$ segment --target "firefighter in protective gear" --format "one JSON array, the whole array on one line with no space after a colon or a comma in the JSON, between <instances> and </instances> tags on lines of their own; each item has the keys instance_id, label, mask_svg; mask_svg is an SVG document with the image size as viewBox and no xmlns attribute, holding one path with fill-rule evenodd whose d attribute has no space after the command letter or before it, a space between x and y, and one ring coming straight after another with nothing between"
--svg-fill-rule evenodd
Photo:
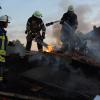
<instances>
[{"instance_id":1,"label":"firefighter in protective gear","mask_svg":"<svg viewBox=\"0 0 100 100\"><path fill-rule=\"evenodd\" d=\"M8 41L6 33L7 33L5 29L6 28L7 28L9 21L8 20L8 16L7 15L1 16L0 19L0 82L2 82L7 78L5 77L6 73L5 71L6 71L5 61L6 63L5 59L6 55L6 49Z\"/></svg>"},{"instance_id":2,"label":"firefighter in protective gear","mask_svg":"<svg viewBox=\"0 0 100 100\"><path fill-rule=\"evenodd\" d=\"M62 32L61 37L62 45L62 49L65 53L67 49L69 51L73 51L73 50L75 43L73 39L73 33L75 33L76 28L77 30L78 23L77 16L74 12L74 9L72 5L71 4L68 8L68 11L65 13L63 15L61 19L60 24L62 24L62 31L61 29Z\"/></svg>"},{"instance_id":3,"label":"firefighter in protective gear","mask_svg":"<svg viewBox=\"0 0 100 100\"><path fill-rule=\"evenodd\" d=\"M40 18L42 18L42 14L38 11L35 11L32 16L28 19L26 26L26 31L25 32L27 35L26 40L27 38L26 50L29 51L30 51L32 43L32 40L37 37L38 37L38 40L39 38L42 42L44 38L45 40L45 33L46 29L42 19ZM43 46L37 42L38 51L43 51Z\"/></svg>"},{"instance_id":4,"label":"firefighter in protective gear","mask_svg":"<svg viewBox=\"0 0 100 100\"><path fill-rule=\"evenodd\" d=\"M65 14L64 12L62 19L61 17L61 22L59 23L63 24L65 22L69 24L73 29L74 30L78 29L77 28L78 23L77 19L77 15L74 13L74 9L72 5L71 4L68 8L68 10Z\"/></svg>"}]
</instances>

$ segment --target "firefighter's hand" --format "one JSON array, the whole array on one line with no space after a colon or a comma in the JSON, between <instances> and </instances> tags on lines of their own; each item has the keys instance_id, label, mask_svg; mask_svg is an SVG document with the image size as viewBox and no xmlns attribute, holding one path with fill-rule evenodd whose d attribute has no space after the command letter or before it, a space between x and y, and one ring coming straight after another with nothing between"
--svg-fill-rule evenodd
<instances>
[{"instance_id":1,"label":"firefighter's hand","mask_svg":"<svg viewBox=\"0 0 100 100\"><path fill-rule=\"evenodd\" d=\"M42 33L42 38L45 39L45 32Z\"/></svg>"}]
</instances>

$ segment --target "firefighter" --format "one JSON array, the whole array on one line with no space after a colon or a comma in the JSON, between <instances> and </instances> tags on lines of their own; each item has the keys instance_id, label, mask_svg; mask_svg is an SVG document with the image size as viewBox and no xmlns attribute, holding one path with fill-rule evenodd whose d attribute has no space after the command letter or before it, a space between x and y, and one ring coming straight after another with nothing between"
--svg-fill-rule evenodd
<instances>
[{"instance_id":1,"label":"firefighter","mask_svg":"<svg viewBox=\"0 0 100 100\"><path fill-rule=\"evenodd\" d=\"M8 41L7 36L7 31L4 29L7 28L9 21L8 20L8 16L6 15L3 16L1 16L0 19L0 81L1 83L5 81L6 80L6 76L4 75L8 74L6 72L6 67L5 63L6 63L5 59L6 55L6 49Z\"/></svg>"},{"instance_id":2,"label":"firefighter","mask_svg":"<svg viewBox=\"0 0 100 100\"><path fill-rule=\"evenodd\" d=\"M73 38L73 34L77 28L78 23L77 19L77 15L74 13L74 9L72 5L71 4L68 8L68 11L65 13L63 15L61 19L60 24L62 24L62 31L61 29L62 33L61 35L62 47L63 51L69 50L67 51L73 51L73 50L75 47L75 43Z\"/></svg>"},{"instance_id":3,"label":"firefighter","mask_svg":"<svg viewBox=\"0 0 100 100\"><path fill-rule=\"evenodd\" d=\"M45 33L46 29L42 19L40 18L42 18L42 14L38 11L35 11L32 16L28 19L26 26L26 31L25 32L27 35L26 40L27 38L26 51L30 51L32 43L32 40L36 38L37 38L42 41L43 41L44 38L45 40ZM43 51L43 46L41 44L37 42L38 51Z\"/></svg>"},{"instance_id":4,"label":"firefighter","mask_svg":"<svg viewBox=\"0 0 100 100\"><path fill-rule=\"evenodd\" d=\"M68 8L68 10L65 14L64 12L62 19L61 17L61 22L59 23L63 24L65 22L69 24L73 29L74 30L78 29L77 28L78 23L77 19L77 15L74 13L74 9L72 5L71 4Z\"/></svg>"}]
</instances>

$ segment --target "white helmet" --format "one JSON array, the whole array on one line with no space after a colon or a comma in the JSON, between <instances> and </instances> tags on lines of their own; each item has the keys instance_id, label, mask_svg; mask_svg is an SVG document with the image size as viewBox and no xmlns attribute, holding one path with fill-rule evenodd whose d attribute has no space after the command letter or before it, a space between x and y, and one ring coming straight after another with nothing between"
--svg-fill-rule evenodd
<instances>
[{"instance_id":1,"label":"white helmet","mask_svg":"<svg viewBox=\"0 0 100 100\"><path fill-rule=\"evenodd\" d=\"M8 20L8 16L6 15L4 15L0 17L0 21L10 23Z\"/></svg>"},{"instance_id":2,"label":"white helmet","mask_svg":"<svg viewBox=\"0 0 100 100\"><path fill-rule=\"evenodd\" d=\"M33 17L34 16L38 18L41 18L42 17L42 13L38 12L40 11L36 11L33 13Z\"/></svg>"},{"instance_id":3,"label":"white helmet","mask_svg":"<svg viewBox=\"0 0 100 100\"><path fill-rule=\"evenodd\" d=\"M68 8L68 11L74 11L74 8L71 4Z\"/></svg>"}]
</instances>

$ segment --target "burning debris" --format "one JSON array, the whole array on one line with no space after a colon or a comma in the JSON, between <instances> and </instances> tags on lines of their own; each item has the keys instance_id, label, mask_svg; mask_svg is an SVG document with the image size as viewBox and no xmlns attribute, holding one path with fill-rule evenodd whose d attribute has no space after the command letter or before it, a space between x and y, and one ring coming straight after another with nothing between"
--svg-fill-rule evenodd
<instances>
[{"instance_id":1,"label":"burning debris","mask_svg":"<svg viewBox=\"0 0 100 100\"><path fill-rule=\"evenodd\" d=\"M32 93L35 92L33 88L33 83L37 84L42 84L42 86L40 85L38 86L41 87L41 90L37 91L39 90L36 91L37 94L41 91L39 95L41 94L45 94L46 95L50 98L53 97L54 99L55 100L59 98L62 100L70 98L70 100L73 100L77 98L77 99L82 100L81 98L84 98L84 100L89 100L99 93L99 88L98 88L100 83L99 82L99 67L92 63L90 63L88 58L78 55L71 55L69 52L68 54L64 53L57 53L55 48L54 48L50 45L51 46L47 45L48 52L38 52L32 51L26 54L24 46L18 41L14 41L14 45L9 47L8 51L11 53L8 52L8 60L7 64L12 71L13 69L13 76L14 74L16 78L14 79L19 85L21 81L22 82L20 87L22 88L23 86L26 90L26 86L28 90L26 91L31 91ZM13 57L9 55L11 54L15 55L18 57ZM14 86L18 88L18 86L12 85L14 88ZM11 52L10 50L14 49ZM55 93L53 92L56 91ZM23 54L24 52L24 56ZM23 81L24 79L24 83Z\"/></svg>"},{"instance_id":2,"label":"burning debris","mask_svg":"<svg viewBox=\"0 0 100 100\"><path fill-rule=\"evenodd\" d=\"M60 98L60 100L65 100L68 98L72 98L69 100L73 100L78 97L81 98L81 97L86 98L83 100L93 100L89 98L93 98L96 94L98 94L100 90L98 88L100 83L99 80L99 67L95 67L92 63L91 65L88 63L83 62L79 62L77 59L73 59L67 55L58 54L53 52L52 53L42 52L32 52L31 55L27 55L27 59L26 61L23 57L21 60L21 62L18 60L15 61L13 57L13 59L14 61L12 66L16 66L14 65L17 64L15 72L17 74L17 78L19 76L25 79L23 80L26 81L30 80L28 84L32 84L35 82L43 85L42 86L41 94L45 92L45 94L49 96L53 96L55 99ZM20 69L19 64L19 62L22 66L24 61L24 67L23 65ZM57 92L55 93L54 94L54 89ZM27 69L23 71L20 71L24 69ZM7 62L11 64L13 63L9 62ZM18 72L20 73L17 73ZM31 83L30 82L31 80ZM87 98L89 99L86 99Z\"/></svg>"},{"instance_id":3,"label":"burning debris","mask_svg":"<svg viewBox=\"0 0 100 100\"><path fill-rule=\"evenodd\" d=\"M24 81L24 87L28 86L27 87L32 93L35 92L41 91L41 93L48 95L50 98L51 96L56 99L53 100L55 100L59 98L65 100L70 98L70 100L78 99L81 100L81 98L84 98L84 100L92 100L94 96L100 93L100 89L99 86L100 84L99 79L100 69L99 71L100 63L95 62L89 55L89 50L86 36L81 34L82 33L75 33L71 27L66 23L64 23L64 25L62 28L61 35L59 39L61 39L62 43L62 48L60 48L60 51L64 51L62 53L57 51L57 48L53 47L53 46L46 43L40 40L38 37L34 39L34 41L39 43L46 48L47 48L47 50L43 52L37 52L31 51L27 53L26 52L25 47L18 40L14 41L8 46L7 51L7 62L8 66L11 67L12 72L15 76L17 80L17 81L21 82L21 86L23 87L21 77ZM41 84L43 85L36 88L38 89L36 90L33 85L34 82ZM14 55L18 57L16 57L10 58L13 57L9 55ZM15 68L11 66L15 66L17 68ZM53 92L56 91L56 93ZM21 68L19 67L22 66ZM24 61L24 65L23 63Z\"/></svg>"},{"instance_id":4,"label":"burning debris","mask_svg":"<svg viewBox=\"0 0 100 100\"><path fill-rule=\"evenodd\" d=\"M96 56L99 56L99 57L96 57L99 58L100 56L98 55L97 53L97 55L92 51L93 46L91 46L92 48L90 48L89 41L89 40L93 41L98 39L93 39L93 37L88 37L91 35L89 35L91 32L89 34L85 35L80 32L76 33L73 30L66 22L62 29L64 30L60 32L62 32L62 33L60 37L62 41L62 47L60 48L55 47L46 43L42 41L37 38L34 39L36 40L33 40L43 45L47 50L44 52L48 52L52 53L50 52L57 53L61 53L63 54L61 55L66 54L73 56L76 56L77 59L77 56L81 56L79 57L84 56L88 58L86 59L95 59L95 55ZM16 40L18 41L13 41L13 44L16 46L12 47L10 47L12 46L8 47L8 56L11 53L19 53L21 57L22 56L25 56L25 47L19 42L21 41ZM91 31L93 32L91 33L95 32L94 33L96 32L97 34L97 29L99 28L95 28L95 31ZM96 60L95 62L99 63L99 59L97 59ZM90 55L90 52L92 53L94 53ZM96 46L95 49L97 48ZM99 31L98 32L99 34Z\"/></svg>"},{"instance_id":5,"label":"burning debris","mask_svg":"<svg viewBox=\"0 0 100 100\"><path fill-rule=\"evenodd\" d=\"M50 45L48 45L47 48L46 52L54 52L54 48Z\"/></svg>"},{"instance_id":6,"label":"burning debris","mask_svg":"<svg viewBox=\"0 0 100 100\"><path fill-rule=\"evenodd\" d=\"M8 95L12 96L24 98L28 100L38 100L38 98L34 98L34 96L37 96L42 100L46 97L49 98L46 100L76 100L74 99L81 100L92 100L95 96L100 94L100 87L99 89L100 83L99 79L100 71L100 56L99 54L100 48L98 50L97 47L93 45L94 41L96 42L98 38L100 35L100 28L94 27L94 30L89 33L90 34L84 35L80 33L82 32L75 32L68 22L66 20L62 26L60 25L62 20L63 19L52 22L46 24L46 26L52 25L54 24L53 28L53 32L58 34L54 37L58 36L57 41L56 39L57 44L55 47L51 45L44 42L43 39L45 39L45 26L43 22L39 25L38 24L37 26L38 22L37 20L36 22L32 20L32 24L34 24L31 31L31 23L29 24L30 19L26 25L30 25L30 29L28 26L25 32L27 35L27 41L32 40L33 40L39 44L41 49L37 52L38 51L30 51L30 49L25 50L25 48L23 44L18 40L10 42L7 48L7 57L6 62L8 70L9 75L7 77L6 87L2 87L1 83L0 86L0 90L13 92L15 94L9 93L5 95L10 96ZM40 13L36 11L30 18L35 17L35 18L42 17L41 13ZM46 47L46 51L42 51L41 45L42 46ZM100 41L99 42L95 44L100 47ZM70 10L71 12L74 8L70 6ZM44 28L39 33L38 35L38 31L40 31L40 28ZM4 95L2 91L0 91L0 95ZM31 38L32 39L28 38L29 32ZM36 33L33 39L33 33ZM17 93L24 94L26 95L20 95ZM92 47L96 47L96 49L92 49ZM92 37L91 38L90 33L92 33ZM28 44L30 45L32 41ZM77 25L79 24L76 21Z\"/></svg>"},{"instance_id":7,"label":"burning debris","mask_svg":"<svg viewBox=\"0 0 100 100\"><path fill-rule=\"evenodd\" d=\"M57 33L57 31L59 35L59 31L61 32L59 36L58 38L57 36L58 41L62 41L62 44L61 49L58 49L58 52L67 53L72 53L74 56L74 52L76 55L77 53L81 55L86 56L89 58L96 59L94 60L98 63L100 63L99 61L100 57L99 53L100 49L99 47L100 47L99 45L100 43L99 44L100 40L99 42L100 34L99 36L100 30L99 26L98 29L95 25L94 28L94 30L86 34L84 34L80 32L74 32L72 28L66 23L65 22L62 28L62 30L63 31L57 30L57 26L60 27L57 25L56 24L56 28L55 30L55 26L54 24L54 29L53 27L55 33ZM55 52L57 49L58 48L55 48Z\"/></svg>"}]
</instances>

